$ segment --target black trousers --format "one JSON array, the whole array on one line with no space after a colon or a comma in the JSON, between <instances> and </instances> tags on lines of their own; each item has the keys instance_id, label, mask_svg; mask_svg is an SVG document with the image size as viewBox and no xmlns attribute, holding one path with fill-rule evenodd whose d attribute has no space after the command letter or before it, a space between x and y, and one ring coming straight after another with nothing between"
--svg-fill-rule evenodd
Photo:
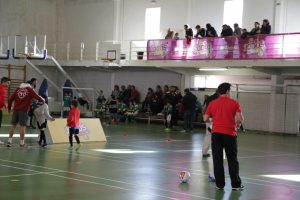
<instances>
[{"instance_id":1,"label":"black trousers","mask_svg":"<svg viewBox=\"0 0 300 200\"><path fill-rule=\"evenodd\" d=\"M73 134L78 145L79 143L80 145L80 141L78 135L79 133L79 129L75 129L74 127L70 127L69 130L69 141L71 148L73 145Z\"/></svg>"},{"instance_id":2,"label":"black trousers","mask_svg":"<svg viewBox=\"0 0 300 200\"><path fill-rule=\"evenodd\" d=\"M237 137L223 134L221 133L213 133L212 136L212 151L213 157L214 171L216 182L216 186L222 189L225 185L224 165L223 164L223 149L225 149L225 151L228 163L229 172L231 180L231 185L233 188L240 187L241 185L241 180L239 176L239 163L237 159Z\"/></svg>"},{"instance_id":3,"label":"black trousers","mask_svg":"<svg viewBox=\"0 0 300 200\"><path fill-rule=\"evenodd\" d=\"M2 122L2 118L3 114L1 109L0 112L0 127L1 129Z\"/></svg>"}]
</instances>

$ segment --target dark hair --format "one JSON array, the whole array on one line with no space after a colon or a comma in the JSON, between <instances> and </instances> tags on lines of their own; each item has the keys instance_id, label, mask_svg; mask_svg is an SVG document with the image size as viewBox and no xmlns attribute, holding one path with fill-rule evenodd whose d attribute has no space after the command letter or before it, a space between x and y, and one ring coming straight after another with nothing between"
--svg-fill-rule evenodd
<instances>
[{"instance_id":1,"label":"dark hair","mask_svg":"<svg viewBox=\"0 0 300 200\"><path fill-rule=\"evenodd\" d=\"M194 28L198 29L199 28L200 30L200 25L196 25L196 27Z\"/></svg>"},{"instance_id":2,"label":"dark hair","mask_svg":"<svg viewBox=\"0 0 300 200\"><path fill-rule=\"evenodd\" d=\"M48 103L48 96L44 94L42 94L41 97L44 98L44 99L47 105Z\"/></svg>"},{"instance_id":3,"label":"dark hair","mask_svg":"<svg viewBox=\"0 0 300 200\"><path fill-rule=\"evenodd\" d=\"M184 90L185 93L189 93L191 91L187 88L185 89Z\"/></svg>"},{"instance_id":4,"label":"dark hair","mask_svg":"<svg viewBox=\"0 0 300 200\"><path fill-rule=\"evenodd\" d=\"M206 28L211 28L212 27L210 23L207 23L206 26Z\"/></svg>"},{"instance_id":5,"label":"dark hair","mask_svg":"<svg viewBox=\"0 0 300 200\"><path fill-rule=\"evenodd\" d=\"M217 90L220 95L226 94L227 91L230 91L231 84L226 82L223 83L219 85Z\"/></svg>"},{"instance_id":6,"label":"dark hair","mask_svg":"<svg viewBox=\"0 0 300 200\"><path fill-rule=\"evenodd\" d=\"M76 109L78 106L78 101L74 99L71 101L71 105L73 105Z\"/></svg>"},{"instance_id":7,"label":"dark hair","mask_svg":"<svg viewBox=\"0 0 300 200\"><path fill-rule=\"evenodd\" d=\"M4 83L7 82L12 80L6 77L2 77L1 79L1 83Z\"/></svg>"}]
</instances>

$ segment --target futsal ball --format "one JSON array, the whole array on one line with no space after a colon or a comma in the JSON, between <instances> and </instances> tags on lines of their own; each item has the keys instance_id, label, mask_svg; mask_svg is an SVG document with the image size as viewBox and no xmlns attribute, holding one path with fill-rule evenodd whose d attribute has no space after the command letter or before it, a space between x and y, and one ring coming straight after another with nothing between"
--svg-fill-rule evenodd
<instances>
[{"instance_id":1,"label":"futsal ball","mask_svg":"<svg viewBox=\"0 0 300 200\"><path fill-rule=\"evenodd\" d=\"M180 171L179 174L179 178L182 183L185 183L189 181L190 177L190 173L186 171Z\"/></svg>"}]
</instances>

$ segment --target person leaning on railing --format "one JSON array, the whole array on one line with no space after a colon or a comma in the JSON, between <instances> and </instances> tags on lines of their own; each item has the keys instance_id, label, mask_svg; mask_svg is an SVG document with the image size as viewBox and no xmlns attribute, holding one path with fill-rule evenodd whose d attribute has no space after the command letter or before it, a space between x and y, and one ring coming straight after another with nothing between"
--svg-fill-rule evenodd
<instances>
[{"instance_id":1,"label":"person leaning on railing","mask_svg":"<svg viewBox=\"0 0 300 200\"><path fill-rule=\"evenodd\" d=\"M262 34L270 34L271 32L271 27L269 23L269 20L268 19L264 19L263 22L263 23L261 27L260 32Z\"/></svg>"}]
</instances>

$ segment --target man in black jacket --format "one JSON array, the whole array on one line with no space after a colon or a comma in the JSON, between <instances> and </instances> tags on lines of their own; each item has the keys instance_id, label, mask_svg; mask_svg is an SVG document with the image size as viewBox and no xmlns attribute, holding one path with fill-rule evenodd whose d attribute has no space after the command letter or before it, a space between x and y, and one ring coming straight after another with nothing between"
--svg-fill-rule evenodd
<instances>
[{"instance_id":1,"label":"man in black jacket","mask_svg":"<svg viewBox=\"0 0 300 200\"><path fill-rule=\"evenodd\" d=\"M184 131L186 132L190 132L193 128L193 123L195 115L196 103L197 97L193 94L191 93L189 89L185 89L184 92L185 92L185 96L183 98L184 116Z\"/></svg>"}]
</instances>

